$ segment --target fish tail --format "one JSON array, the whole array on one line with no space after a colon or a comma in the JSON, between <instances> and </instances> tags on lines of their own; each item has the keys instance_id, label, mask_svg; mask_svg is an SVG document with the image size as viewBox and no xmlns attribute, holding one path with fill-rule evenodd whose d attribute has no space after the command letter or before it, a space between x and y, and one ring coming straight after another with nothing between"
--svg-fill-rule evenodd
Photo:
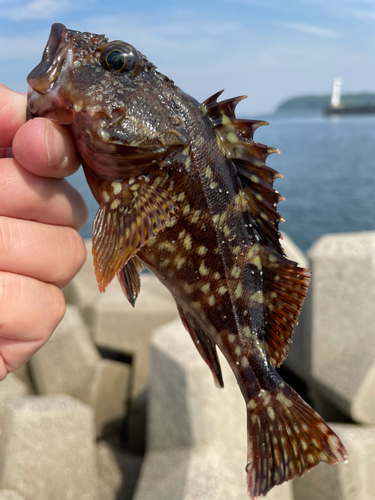
<instances>
[{"instance_id":1,"label":"fish tail","mask_svg":"<svg viewBox=\"0 0 375 500\"><path fill-rule=\"evenodd\" d=\"M250 398L247 404L248 426L248 463L246 467L248 491L252 500L260 495L264 495L274 486L301 475L306 471L316 466L321 460L331 464L346 460L347 454L344 446L337 436L317 413L289 386L281 381L277 388L270 390L261 390L255 398Z\"/></svg>"}]
</instances>

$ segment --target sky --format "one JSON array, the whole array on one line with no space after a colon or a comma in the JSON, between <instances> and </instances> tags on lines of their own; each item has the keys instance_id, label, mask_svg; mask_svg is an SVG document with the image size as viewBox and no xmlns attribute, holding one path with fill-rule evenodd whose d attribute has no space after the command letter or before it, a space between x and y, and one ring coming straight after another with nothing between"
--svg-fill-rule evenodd
<instances>
[{"instance_id":1,"label":"sky","mask_svg":"<svg viewBox=\"0 0 375 500\"><path fill-rule=\"evenodd\" d=\"M187 1L123 0L0 0L0 81L18 91L27 91L26 77L40 60L53 22L59 22L74 30L104 34L110 38L123 40L133 45L187 93L202 101L219 90L225 89L224 99L241 94L249 97L238 106L238 116L256 117L273 112L284 99L309 94L330 94L333 78L339 76L344 80L343 93L375 91L375 0L191 0Z\"/></svg>"}]
</instances>

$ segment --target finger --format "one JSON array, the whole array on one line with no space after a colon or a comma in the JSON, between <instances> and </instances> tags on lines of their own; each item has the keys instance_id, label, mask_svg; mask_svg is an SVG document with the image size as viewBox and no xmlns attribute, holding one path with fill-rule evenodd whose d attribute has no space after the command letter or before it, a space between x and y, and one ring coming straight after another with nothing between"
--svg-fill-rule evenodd
<instances>
[{"instance_id":1,"label":"finger","mask_svg":"<svg viewBox=\"0 0 375 500\"><path fill-rule=\"evenodd\" d=\"M0 147L9 147L12 145L13 137L17 131L26 120L26 105L27 101L26 96L13 91L4 85L0 83Z\"/></svg>"},{"instance_id":2,"label":"finger","mask_svg":"<svg viewBox=\"0 0 375 500\"><path fill-rule=\"evenodd\" d=\"M67 127L59 125L49 120L42 118L36 118L24 124L16 133L13 142L13 153L18 162L26 169L32 173L39 176L61 178L72 174L79 168L81 161L72 138Z\"/></svg>"},{"instance_id":3,"label":"finger","mask_svg":"<svg viewBox=\"0 0 375 500\"><path fill-rule=\"evenodd\" d=\"M46 282L52 283L59 287L65 286L77 273L84 263L86 258L86 252L85 245L79 233L69 227L61 227L0 216L0 270L26 276Z\"/></svg>"},{"instance_id":4,"label":"finger","mask_svg":"<svg viewBox=\"0 0 375 500\"><path fill-rule=\"evenodd\" d=\"M61 320L65 312L65 302L62 292L56 286L35 280L31 278L10 273L0 272L0 380L3 380L8 373L15 370L24 364L46 342Z\"/></svg>"},{"instance_id":5,"label":"finger","mask_svg":"<svg viewBox=\"0 0 375 500\"><path fill-rule=\"evenodd\" d=\"M82 228L88 217L88 211L82 196L65 180L39 177L27 171L14 159L2 159L0 163L0 215L28 220L32 220L49 224L65 226L70 226L78 230Z\"/></svg>"}]
</instances>

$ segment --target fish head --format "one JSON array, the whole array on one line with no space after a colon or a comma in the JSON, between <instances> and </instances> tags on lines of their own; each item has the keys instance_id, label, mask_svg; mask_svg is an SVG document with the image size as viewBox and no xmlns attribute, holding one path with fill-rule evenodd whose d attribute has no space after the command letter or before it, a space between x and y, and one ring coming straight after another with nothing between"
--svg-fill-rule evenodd
<instances>
[{"instance_id":1,"label":"fish head","mask_svg":"<svg viewBox=\"0 0 375 500\"><path fill-rule=\"evenodd\" d=\"M45 117L69 126L83 157L88 150L117 157L140 156L145 152L164 156L173 149L186 145L187 141L184 125L179 113L174 96L181 92L170 79L159 73L154 65L140 52L128 43L117 40L111 42L103 35L81 32L68 29L62 24L52 24L51 32L40 63L32 70L27 79L29 84L28 101L28 117ZM98 160L94 169L98 170Z\"/></svg>"}]
</instances>

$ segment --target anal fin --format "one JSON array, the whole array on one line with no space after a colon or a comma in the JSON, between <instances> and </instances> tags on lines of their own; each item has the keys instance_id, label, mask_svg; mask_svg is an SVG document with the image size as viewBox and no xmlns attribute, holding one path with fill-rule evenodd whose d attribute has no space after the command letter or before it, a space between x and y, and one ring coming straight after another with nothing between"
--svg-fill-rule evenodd
<instances>
[{"instance_id":1,"label":"anal fin","mask_svg":"<svg viewBox=\"0 0 375 500\"><path fill-rule=\"evenodd\" d=\"M213 375L215 384L218 387L224 388L224 384L219 360L218 358L215 344L193 316L177 302L177 307L182 321L186 329L190 334L194 342L194 343L202 357L209 367Z\"/></svg>"}]
</instances>

